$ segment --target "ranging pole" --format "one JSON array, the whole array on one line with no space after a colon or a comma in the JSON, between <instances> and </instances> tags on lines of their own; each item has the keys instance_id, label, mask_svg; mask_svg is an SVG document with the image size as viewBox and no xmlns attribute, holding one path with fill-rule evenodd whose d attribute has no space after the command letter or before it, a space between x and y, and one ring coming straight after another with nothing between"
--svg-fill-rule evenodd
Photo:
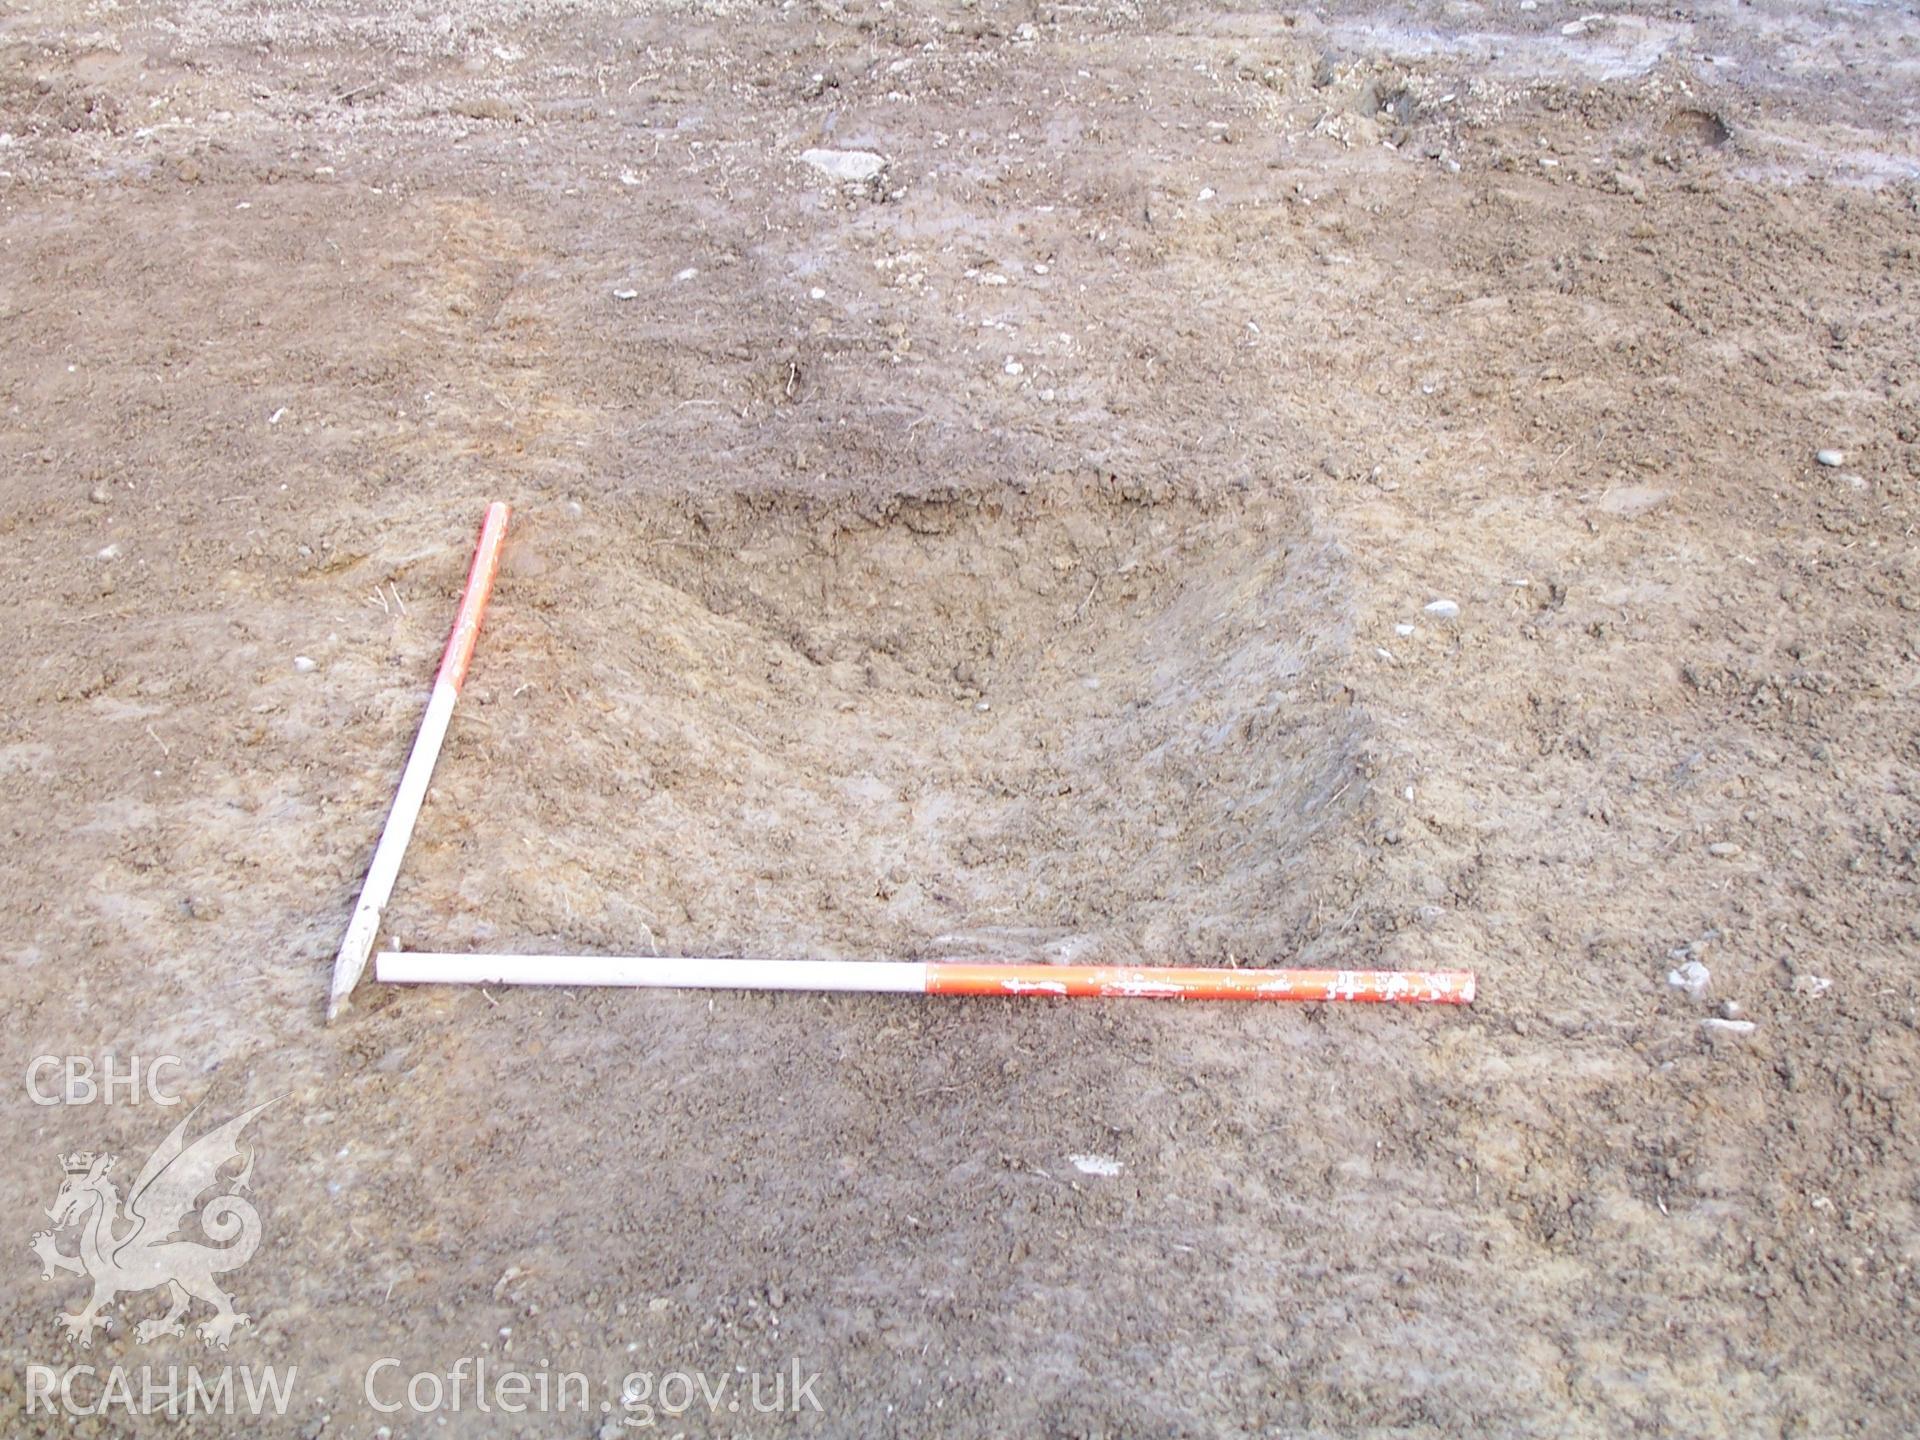
<instances>
[{"instance_id":1,"label":"ranging pole","mask_svg":"<svg viewBox=\"0 0 1920 1440\"><path fill-rule=\"evenodd\" d=\"M1094 966L883 961L867 962L646 957L544 956L382 951L377 958L376 977L391 983L450 983L919 994L943 996L1079 997L1322 1002L1472 1004L1476 986L1473 972L1275 969L1232 970L1175 966ZM498 501L488 507L462 600L423 719L333 971L328 1020L338 1017L365 969L470 663L497 568L511 510Z\"/></svg>"},{"instance_id":2,"label":"ranging pole","mask_svg":"<svg viewBox=\"0 0 1920 1440\"><path fill-rule=\"evenodd\" d=\"M945 963L473 954L381 951L376 958L376 978L390 983L447 983L923 994L949 996L1032 996L1320 1002L1333 1001L1471 1004L1475 990L1475 974L1461 971L1235 970L1208 968Z\"/></svg>"},{"instance_id":3,"label":"ranging pole","mask_svg":"<svg viewBox=\"0 0 1920 1440\"><path fill-rule=\"evenodd\" d=\"M472 657L498 564L511 511L507 503L496 502L488 506L463 595L421 725L372 860L360 896L334 966L327 1016L329 1022L339 1015L364 970L378 932L382 912L391 894Z\"/></svg>"}]
</instances>

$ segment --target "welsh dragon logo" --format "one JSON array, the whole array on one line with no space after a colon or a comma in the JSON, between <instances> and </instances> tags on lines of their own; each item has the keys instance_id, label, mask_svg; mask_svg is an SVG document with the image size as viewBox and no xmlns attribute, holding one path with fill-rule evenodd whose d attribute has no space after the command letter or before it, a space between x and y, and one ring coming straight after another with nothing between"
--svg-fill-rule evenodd
<instances>
[{"instance_id":1,"label":"welsh dragon logo","mask_svg":"<svg viewBox=\"0 0 1920 1440\"><path fill-rule=\"evenodd\" d=\"M167 1286L171 1305L165 1316L141 1321L134 1330L139 1342L184 1333L183 1318L195 1298L213 1307L215 1313L197 1327L205 1343L226 1347L234 1328L249 1322L214 1278L247 1263L262 1237L258 1211L240 1195L249 1188L253 1156L248 1150L242 1170L223 1181L219 1171L241 1157L238 1136L273 1100L240 1114L189 1143L184 1136L192 1115L182 1120L139 1170L124 1203L110 1175L119 1157L85 1152L61 1157L65 1178L48 1212L54 1228L37 1232L29 1246L43 1262L45 1279L61 1271L91 1278L94 1293L81 1311L59 1314L58 1323L82 1348L91 1348L94 1329L107 1329L112 1322L101 1312L120 1295ZM197 1210L200 1229L213 1244L177 1238L184 1221ZM57 1248L56 1234L72 1225L80 1228L78 1252L66 1253ZM224 1191L199 1204L201 1194L223 1184Z\"/></svg>"}]
</instances>

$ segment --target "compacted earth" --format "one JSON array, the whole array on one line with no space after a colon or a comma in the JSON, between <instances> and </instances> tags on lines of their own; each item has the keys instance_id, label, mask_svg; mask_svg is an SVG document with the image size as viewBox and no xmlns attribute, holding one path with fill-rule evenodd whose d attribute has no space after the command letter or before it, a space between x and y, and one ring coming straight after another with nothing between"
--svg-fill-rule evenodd
<instances>
[{"instance_id":1,"label":"compacted earth","mask_svg":"<svg viewBox=\"0 0 1920 1440\"><path fill-rule=\"evenodd\" d=\"M0 838L0 1429L9 1435L592 1436L1900 1436L1920 1428L1920 972L1920 552L1920 20L1901 5L1471 3L1301 8L1043 0L452 0L5 0L0 5ZM422 709L484 504L516 509L484 636L383 932L408 950L1474 969L1470 1009L382 987L323 1024L329 969ZM266 1101L227 1143L173 1152ZM73 1327L97 1283L107 1328Z\"/></svg>"}]
</instances>

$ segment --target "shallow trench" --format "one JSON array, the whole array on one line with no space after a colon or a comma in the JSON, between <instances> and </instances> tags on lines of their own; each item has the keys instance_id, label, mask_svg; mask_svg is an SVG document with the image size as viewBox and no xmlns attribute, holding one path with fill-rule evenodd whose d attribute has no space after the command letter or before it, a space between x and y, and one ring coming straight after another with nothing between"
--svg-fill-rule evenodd
<instances>
[{"instance_id":1,"label":"shallow trench","mask_svg":"<svg viewBox=\"0 0 1920 1440\"><path fill-rule=\"evenodd\" d=\"M860 506L777 496L693 506L660 500L605 517L563 509L530 517L502 584L477 674L392 916L406 944L796 955L1284 964L1314 932L1325 908L1323 842L1354 811L1356 721L1333 676L1349 640L1338 553L1284 497L1145 504L1079 491L1010 503L905 500Z\"/></svg>"}]
</instances>

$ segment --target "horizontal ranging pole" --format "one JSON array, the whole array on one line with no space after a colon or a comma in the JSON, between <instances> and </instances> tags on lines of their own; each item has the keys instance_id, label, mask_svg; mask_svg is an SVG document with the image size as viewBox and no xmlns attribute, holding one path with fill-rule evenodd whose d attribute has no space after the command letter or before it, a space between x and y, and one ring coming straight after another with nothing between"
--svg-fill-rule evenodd
<instances>
[{"instance_id":1,"label":"horizontal ranging pole","mask_svg":"<svg viewBox=\"0 0 1920 1440\"><path fill-rule=\"evenodd\" d=\"M376 958L376 977L383 982L885 993L955 996L1028 996L1320 1002L1471 1004L1475 990L1475 974L1462 971L1312 970L893 962L793 961L707 958L508 955L381 951Z\"/></svg>"},{"instance_id":2,"label":"horizontal ranging pole","mask_svg":"<svg viewBox=\"0 0 1920 1440\"><path fill-rule=\"evenodd\" d=\"M330 1022L340 1014L362 974L378 933L382 912L391 895L470 663L499 564L511 511L507 504L496 501L487 508L462 598L442 659L424 716L334 967L327 1015Z\"/></svg>"}]
</instances>

